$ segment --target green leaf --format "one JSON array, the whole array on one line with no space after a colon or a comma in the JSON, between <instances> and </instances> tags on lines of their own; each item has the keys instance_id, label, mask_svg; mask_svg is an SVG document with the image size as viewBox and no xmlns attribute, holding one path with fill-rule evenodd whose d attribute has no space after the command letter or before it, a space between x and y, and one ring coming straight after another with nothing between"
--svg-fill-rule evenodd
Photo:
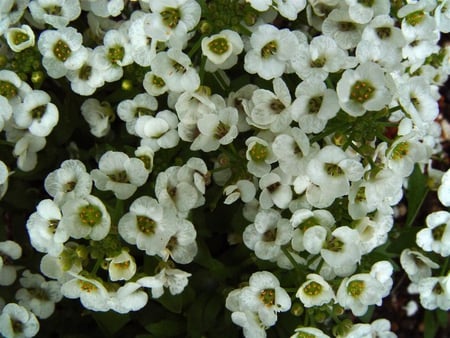
<instances>
[{"instance_id":1,"label":"green leaf","mask_svg":"<svg viewBox=\"0 0 450 338\"><path fill-rule=\"evenodd\" d=\"M416 218L429 190L428 188L427 181L428 180L426 175L422 173L418 165L416 165L412 174L409 178L408 183L408 188L406 193L406 197L408 205L408 211L406 219L406 225L411 226Z\"/></svg>"},{"instance_id":2,"label":"green leaf","mask_svg":"<svg viewBox=\"0 0 450 338\"><path fill-rule=\"evenodd\" d=\"M145 326L145 329L156 337L174 337L183 334L185 331L185 323L179 320L175 321L173 320L163 320L156 323L153 323Z\"/></svg>"},{"instance_id":3,"label":"green leaf","mask_svg":"<svg viewBox=\"0 0 450 338\"><path fill-rule=\"evenodd\" d=\"M425 331L424 332L424 338L435 338L436 333L438 328L438 325L436 325L436 318L434 312L430 311L425 311L424 322Z\"/></svg>"},{"instance_id":4,"label":"green leaf","mask_svg":"<svg viewBox=\"0 0 450 338\"><path fill-rule=\"evenodd\" d=\"M176 295L172 295L168 292L166 292L159 298L155 300L159 302L159 303L163 305L166 309L174 313L178 313L178 314L182 312L183 300L183 295L181 294Z\"/></svg>"},{"instance_id":5,"label":"green leaf","mask_svg":"<svg viewBox=\"0 0 450 338\"><path fill-rule=\"evenodd\" d=\"M130 316L127 314L120 314L110 311L108 312L96 312L91 315L95 320L102 331L105 335L110 337L116 333L127 324L130 320Z\"/></svg>"}]
</instances>

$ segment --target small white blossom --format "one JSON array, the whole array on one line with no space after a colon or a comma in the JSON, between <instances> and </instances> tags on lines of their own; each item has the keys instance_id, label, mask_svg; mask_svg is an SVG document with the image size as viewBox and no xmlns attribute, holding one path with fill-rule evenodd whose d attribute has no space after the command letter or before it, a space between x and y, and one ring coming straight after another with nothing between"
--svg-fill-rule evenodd
<instances>
[{"instance_id":1,"label":"small white blossom","mask_svg":"<svg viewBox=\"0 0 450 338\"><path fill-rule=\"evenodd\" d=\"M34 337L39 331L40 326L39 322L34 314L22 306L15 303L8 303L2 310L0 317L0 333L5 337L11 338Z\"/></svg>"}]
</instances>

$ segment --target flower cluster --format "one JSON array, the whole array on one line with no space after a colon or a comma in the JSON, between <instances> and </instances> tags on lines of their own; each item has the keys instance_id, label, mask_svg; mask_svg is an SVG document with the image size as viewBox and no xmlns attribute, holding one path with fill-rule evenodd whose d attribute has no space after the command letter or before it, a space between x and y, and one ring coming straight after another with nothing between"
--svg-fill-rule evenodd
<instances>
[{"instance_id":1,"label":"flower cluster","mask_svg":"<svg viewBox=\"0 0 450 338\"><path fill-rule=\"evenodd\" d=\"M20 287L0 314L0 333L7 337L31 337L39 333L39 320L49 318L62 298L79 299L83 307L94 312L112 311L121 314L142 310L149 302L173 309L166 299L184 294L191 310L176 308L176 313L195 311L195 297L203 298L202 288L212 288L199 283L195 274L203 268L214 276L206 279L221 290L222 307L246 337L267 337L267 330L278 324L278 317L292 315L287 331L293 337L396 337L387 318L363 324L350 319L366 316L392 292L395 272L402 268L412 282L407 291L418 295L425 310L450 310L449 258L450 254L450 212L437 210L426 217L426 227L401 226L396 218L399 204L414 184L413 177L442 176L441 186L434 186L443 205L450 206L450 176L432 168L430 158L442 155L438 113L439 90L450 72L450 49L439 45L441 34L450 32L450 8L446 0L391 1L321 0L130 0L10 0L0 3L0 129L2 158L0 162L0 197L14 205L14 189L19 189L22 178L39 179L39 193L23 225L33 249L40 253L37 274L12 263L21 257L24 244L9 240L0 243L0 285L14 285L21 270ZM397 250L390 245L403 233L413 232L416 239ZM203 333L188 323L192 337Z\"/></svg>"}]
</instances>

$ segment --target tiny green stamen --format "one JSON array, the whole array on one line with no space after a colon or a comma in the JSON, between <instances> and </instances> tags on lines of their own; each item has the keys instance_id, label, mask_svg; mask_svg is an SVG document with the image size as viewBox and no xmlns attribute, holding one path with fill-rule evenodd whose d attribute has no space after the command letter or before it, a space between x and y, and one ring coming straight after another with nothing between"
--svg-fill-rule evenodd
<instances>
[{"instance_id":1,"label":"tiny green stamen","mask_svg":"<svg viewBox=\"0 0 450 338\"><path fill-rule=\"evenodd\" d=\"M45 105L41 105L31 110L31 112L30 112L33 119L40 120L45 113L47 108L47 106Z\"/></svg>"},{"instance_id":2,"label":"tiny green stamen","mask_svg":"<svg viewBox=\"0 0 450 338\"><path fill-rule=\"evenodd\" d=\"M229 50L229 45L228 40L222 37L218 37L220 38L217 38L208 43L208 47L212 52L216 54L221 55L225 53Z\"/></svg>"},{"instance_id":3,"label":"tiny green stamen","mask_svg":"<svg viewBox=\"0 0 450 338\"><path fill-rule=\"evenodd\" d=\"M179 9L175 8L167 7L169 8L165 8L165 10L160 13L162 20L165 24L167 26L171 28L175 28L178 24L181 17L181 15Z\"/></svg>"},{"instance_id":4,"label":"tiny green stamen","mask_svg":"<svg viewBox=\"0 0 450 338\"><path fill-rule=\"evenodd\" d=\"M323 96L321 96L311 97L308 103L308 110L309 114L316 114L319 112L322 105L323 100Z\"/></svg>"},{"instance_id":5,"label":"tiny green stamen","mask_svg":"<svg viewBox=\"0 0 450 338\"><path fill-rule=\"evenodd\" d=\"M375 88L368 82L364 81L356 81L351 88L350 99L354 101L359 103L363 103L367 101L372 98L375 92Z\"/></svg>"},{"instance_id":6,"label":"tiny green stamen","mask_svg":"<svg viewBox=\"0 0 450 338\"><path fill-rule=\"evenodd\" d=\"M275 303L275 289L265 289L260 292L260 296L259 297L262 302L268 307L273 306Z\"/></svg>"},{"instance_id":7,"label":"tiny green stamen","mask_svg":"<svg viewBox=\"0 0 450 338\"><path fill-rule=\"evenodd\" d=\"M306 295L311 296L315 296L319 295L322 291L322 285L314 281L311 281L310 283L305 286L303 290Z\"/></svg>"},{"instance_id":8,"label":"tiny green stamen","mask_svg":"<svg viewBox=\"0 0 450 338\"><path fill-rule=\"evenodd\" d=\"M82 207L81 207L78 214L81 222L82 224L93 227L94 226L100 224L102 219L102 212L98 206L90 204L87 205Z\"/></svg>"},{"instance_id":9,"label":"tiny green stamen","mask_svg":"<svg viewBox=\"0 0 450 338\"><path fill-rule=\"evenodd\" d=\"M129 183L128 175L127 175L126 171L124 171L122 170L109 175L108 176L112 181L120 183Z\"/></svg>"},{"instance_id":10,"label":"tiny green stamen","mask_svg":"<svg viewBox=\"0 0 450 338\"><path fill-rule=\"evenodd\" d=\"M365 284L364 281L360 280L354 280L349 283L347 287L347 292L350 296L355 297L359 297L363 292L365 288Z\"/></svg>"},{"instance_id":11,"label":"tiny green stamen","mask_svg":"<svg viewBox=\"0 0 450 338\"><path fill-rule=\"evenodd\" d=\"M337 164L329 163L325 163L324 166L324 168L328 175L334 177L341 176L345 173L344 172Z\"/></svg>"},{"instance_id":12,"label":"tiny green stamen","mask_svg":"<svg viewBox=\"0 0 450 338\"><path fill-rule=\"evenodd\" d=\"M278 48L277 43L276 41L269 41L261 50L261 54L262 58L268 58L276 53Z\"/></svg>"},{"instance_id":13,"label":"tiny green stamen","mask_svg":"<svg viewBox=\"0 0 450 338\"><path fill-rule=\"evenodd\" d=\"M66 42L62 40L58 40L55 44L53 50L53 52L56 58L61 61L64 62L69 58L72 52L69 46Z\"/></svg>"},{"instance_id":14,"label":"tiny green stamen","mask_svg":"<svg viewBox=\"0 0 450 338\"><path fill-rule=\"evenodd\" d=\"M1 81L0 79L0 95L6 97L4 98L10 99L18 95L18 88L14 85L11 83L7 81Z\"/></svg>"},{"instance_id":15,"label":"tiny green stamen","mask_svg":"<svg viewBox=\"0 0 450 338\"><path fill-rule=\"evenodd\" d=\"M410 144L407 142L400 142L394 149L392 153L392 159L395 160L399 160L403 158L407 155L408 155L409 151Z\"/></svg>"},{"instance_id":16,"label":"tiny green stamen","mask_svg":"<svg viewBox=\"0 0 450 338\"><path fill-rule=\"evenodd\" d=\"M442 224L432 229L432 235L434 240L436 241L440 241L442 238L445 231L447 225L446 224Z\"/></svg>"},{"instance_id":17,"label":"tiny green stamen","mask_svg":"<svg viewBox=\"0 0 450 338\"><path fill-rule=\"evenodd\" d=\"M260 162L265 160L267 158L268 154L268 148L264 145L259 143L255 143L249 152L251 159L256 162Z\"/></svg>"},{"instance_id":18,"label":"tiny green stamen","mask_svg":"<svg viewBox=\"0 0 450 338\"><path fill-rule=\"evenodd\" d=\"M145 216L137 216L137 226L140 231L146 235L152 235L155 233L156 223L154 220Z\"/></svg>"},{"instance_id":19,"label":"tiny green stamen","mask_svg":"<svg viewBox=\"0 0 450 338\"><path fill-rule=\"evenodd\" d=\"M117 64L117 62L122 61L124 57L125 53L125 50L123 46L114 46L116 47L111 47L108 49L108 53L107 56L111 63L113 64Z\"/></svg>"}]
</instances>

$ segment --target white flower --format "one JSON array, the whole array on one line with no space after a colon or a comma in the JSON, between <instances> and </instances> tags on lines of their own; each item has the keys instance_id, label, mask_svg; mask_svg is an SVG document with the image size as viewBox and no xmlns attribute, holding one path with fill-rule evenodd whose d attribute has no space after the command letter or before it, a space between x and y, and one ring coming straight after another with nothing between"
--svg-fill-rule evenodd
<instances>
[{"instance_id":1,"label":"white flower","mask_svg":"<svg viewBox=\"0 0 450 338\"><path fill-rule=\"evenodd\" d=\"M398 336L391 331L391 323L386 319L382 318L376 320L370 324L361 324L363 323L353 325L347 333L341 337L348 338L374 337L392 338L396 338Z\"/></svg>"},{"instance_id":2,"label":"white flower","mask_svg":"<svg viewBox=\"0 0 450 338\"><path fill-rule=\"evenodd\" d=\"M98 88L104 85L105 80L104 75L105 71L103 65L99 62L98 58L95 58L93 50L87 47L86 51L87 51L82 62L81 63L79 68L75 69L69 69L66 75L67 79L71 82L71 87L74 92L81 95L86 96L92 95L96 90Z\"/></svg>"},{"instance_id":3,"label":"white flower","mask_svg":"<svg viewBox=\"0 0 450 338\"><path fill-rule=\"evenodd\" d=\"M14 72L3 68L0 72L0 95L7 99L10 105L14 110L16 106L22 102L22 98L26 95L25 94L32 91L32 88L28 85L26 81L22 81L18 75ZM10 114L3 112L1 113L4 117L4 119L9 118ZM5 109L9 109L7 106Z\"/></svg>"},{"instance_id":4,"label":"white flower","mask_svg":"<svg viewBox=\"0 0 450 338\"><path fill-rule=\"evenodd\" d=\"M238 121L238 113L236 108L232 107L227 107L220 110L214 114L206 114L198 119L197 126L200 133L193 141L191 145L191 150L198 150L200 149L206 152L217 150L222 145L230 144L238 135L237 123Z\"/></svg>"},{"instance_id":5,"label":"white flower","mask_svg":"<svg viewBox=\"0 0 450 338\"><path fill-rule=\"evenodd\" d=\"M369 305L375 305L373 304L381 305L384 291L383 284L375 278L369 274L361 273L343 279L337 292L337 302L346 309L350 309L355 316L363 316L367 311Z\"/></svg>"},{"instance_id":6,"label":"white flower","mask_svg":"<svg viewBox=\"0 0 450 338\"><path fill-rule=\"evenodd\" d=\"M0 201L6 193L8 189L8 185L9 177L10 173L8 168L4 162L0 160Z\"/></svg>"},{"instance_id":7,"label":"white flower","mask_svg":"<svg viewBox=\"0 0 450 338\"><path fill-rule=\"evenodd\" d=\"M346 226L340 226L333 231L330 238L326 242L324 246L320 251L321 255L327 264L329 264L336 272L338 268L352 267L356 267L356 264L360 261L362 253L361 252L361 244L359 235L357 231Z\"/></svg>"},{"instance_id":8,"label":"white flower","mask_svg":"<svg viewBox=\"0 0 450 338\"><path fill-rule=\"evenodd\" d=\"M36 316L25 308L15 303L8 303L2 310L0 317L0 332L4 337L13 338L30 337L34 337L38 332L40 327Z\"/></svg>"},{"instance_id":9,"label":"white flower","mask_svg":"<svg viewBox=\"0 0 450 338\"><path fill-rule=\"evenodd\" d=\"M334 73L344 69L351 68L356 66L356 59L349 56L347 51L339 47L333 38L325 35L321 35L314 37L308 45L302 46L291 61L292 66L298 76L304 80L319 81L323 81L327 78L329 73Z\"/></svg>"},{"instance_id":10,"label":"white flower","mask_svg":"<svg viewBox=\"0 0 450 338\"><path fill-rule=\"evenodd\" d=\"M40 202L36 208L36 212L30 215L27 221L26 225L32 246L39 252L48 253L54 256L58 255L63 251L64 245L63 245L69 238L69 233L64 228L59 226L60 221L62 217L61 212L57 204L51 200L45 199Z\"/></svg>"},{"instance_id":11,"label":"white flower","mask_svg":"<svg viewBox=\"0 0 450 338\"><path fill-rule=\"evenodd\" d=\"M96 186L99 190L106 191L111 190L118 199L126 199L133 195L138 187L142 186L147 181L148 173L143 162L136 158L129 158L124 152L108 151L103 154L99 161L99 169L95 169L91 171L91 176L94 181Z\"/></svg>"},{"instance_id":12,"label":"white flower","mask_svg":"<svg viewBox=\"0 0 450 338\"><path fill-rule=\"evenodd\" d=\"M13 152L14 156L18 157L17 162L17 166L23 171L31 171L36 167L37 163L37 152L43 149L46 143L46 139L43 137L36 136L28 132L26 132L16 143Z\"/></svg>"},{"instance_id":13,"label":"white flower","mask_svg":"<svg viewBox=\"0 0 450 338\"><path fill-rule=\"evenodd\" d=\"M89 195L82 198L68 200L61 208L63 217L62 218L59 225L62 229L70 234L70 236L76 239L85 238L89 238L97 241L105 238L109 232L111 224L110 216L101 200L95 196Z\"/></svg>"},{"instance_id":14,"label":"white flower","mask_svg":"<svg viewBox=\"0 0 450 338\"><path fill-rule=\"evenodd\" d=\"M110 308L108 291L101 281L93 278L85 277L79 274L72 274L73 278L62 285L61 292L64 297L72 299L79 298L82 305L87 309L94 311L108 311Z\"/></svg>"},{"instance_id":15,"label":"white flower","mask_svg":"<svg viewBox=\"0 0 450 338\"><path fill-rule=\"evenodd\" d=\"M158 298L163 295L164 291L164 287L169 288L170 294L175 295L180 294L188 284L188 278L191 274L181 270L167 267L162 269L157 275L153 276L143 277L137 280L136 282L144 287L152 289L152 294L153 298Z\"/></svg>"},{"instance_id":16,"label":"white flower","mask_svg":"<svg viewBox=\"0 0 450 338\"><path fill-rule=\"evenodd\" d=\"M55 309L55 303L59 302L62 298L60 283L55 281L47 281L39 274L32 274L29 270L25 270L20 279L21 288L16 292L15 297L20 305L26 308L35 314L40 319L45 319L51 316Z\"/></svg>"},{"instance_id":17,"label":"white flower","mask_svg":"<svg viewBox=\"0 0 450 338\"><path fill-rule=\"evenodd\" d=\"M23 99L23 103L14 110L13 115L16 125L21 128L28 129L31 134L41 137L45 137L49 135L58 122L59 116L58 108L54 104L50 102L51 98L46 92L39 90L33 90L25 95Z\"/></svg>"},{"instance_id":18,"label":"white flower","mask_svg":"<svg viewBox=\"0 0 450 338\"><path fill-rule=\"evenodd\" d=\"M35 45L35 35L31 27L25 24L18 27L12 27L7 30L5 34L6 40L11 50L15 52L20 52L26 49Z\"/></svg>"},{"instance_id":19,"label":"white flower","mask_svg":"<svg viewBox=\"0 0 450 338\"><path fill-rule=\"evenodd\" d=\"M147 93L153 96L158 96L163 94L168 91L168 87L166 83L162 77L156 75L153 71L150 71L145 74L144 78L143 85L144 88Z\"/></svg>"},{"instance_id":20,"label":"white flower","mask_svg":"<svg viewBox=\"0 0 450 338\"><path fill-rule=\"evenodd\" d=\"M0 96L0 107L1 105L2 109L0 112L0 133L4 128L5 126L9 121L12 115L13 109L9 102L8 103L8 99L3 96Z\"/></svg>"},{"instance_id":21,"label":"white flower","mask_svg":"<svg viewBox=\"0 0 450 338\"><path fill-rule=\"evenodd\" d=\"M239 34L231 30L227 29L208 37L203 38L201 44L203 56L204 55L208 58L204 68L209 71L214 71L217 69L229 69L238 62L237 55L241 53L243 49L243 43Z\"/></svg>"},{"instance_id":22,"label":"white flower","mask_svg":"<svg viewBox=\"0 0 450 338\"><path fill-rule=\"evenodd\" d=\"M274 205L281 209L287 208L289 204L292 200L293 193L292 192L290 179L292 178L288 175L287 175L280 170L275 169L269 173L262 176L259 181L259 187L261 191L259 198L261 208L266 209L270 208Z\"/></svg>"},{"instance_id":23,"label":"white flower","mask_svg":"<svg viewBox=\"0 0 450 338\"><path fill-rule=\"evenodd\" d=\"M197 234L193 224L189 220L183 219L177 217L173 223L173 233L170 238L166 246L160 254L159 254L166 262L170 256L174 262L181 264L187 264L192 262L198 251L196 240L196 236Z\"/></svg>"},{"instance_id":24,"label":"white flower","mask_svg":"<svg viewBox=\"0 0 450 338\"><path fill-rule=\"evenodd\" d=\"M248 248L255 251L256 256L261 259L268 260L272 260L278 256L281 251L281 246L288 243L291 239L293 231L288 219L282 218L280 213L273 209L268 209L266 210L260 210L257 214L254 222L246 227L243 233L243 241Z\"/></svg>"},{"instance_id":25,"label":"white flower","mask_svg":"<svg viewBox=\"0 0 450 338\"><path fill-rule=\"evenodd\" d=\"M38 24L43 25L48 24L58 29L67 26L72 21L76 19L81 13L81 9L79 0L38 0L30 2L29 7L30 12L33 18Z\"/></svg>"},{"instance_id":26,"label":"white flower","mask_svg":"<svg viewBox=\"0 0 450 338\"><path fill-rule=\"evenodd\" d=\"M154 158L154 151L151 147L145 146L139 146L135 151L134 155L143 162L146 169L149 173L153 170Z\"/></svg>"},{"instance_id":27,"label":"white flower","mask_svg":"<svg viewBox=\"0 0 450 338\"><path fill-rule=\"evenodd\" d=\"M137 95L132 99L125 100L120 102L117 107L117 113L120 119L126 122L126 127L128 132L132 135L136 135L135 126L138 119L143 116L150 116L154 115L158 107L158 103L154 96L150 95L146 93L142 93Z\"/></svg>"},{"instance_id":28,"label":"white flower","mask_svg":"<svg viewBox=\"0 0 450 338\"><path fill-rule=\"evenodd\" d=\"M103 71L104 80L108 82L113 82L120 79L123 75L123 67L133 63L133 59L131 53L131 46L127 35L123 32L119 30L111 29L105 35L103 39L103 45L100 45L95 48L93 57Z\"/></svg>"},{"instance_id":29,"label":"white flower","mask_svg":"<svg viewBox=\"0 0 450 338\"><path fill-rule=\"evenodd\" d=\"M67 281L73 279L72 273L77 274L82 270L82 259L84 259L83 254L86 254L86 249L74 242L67 242L64 246L63 252L55 256L46 253L41 259L40 266L40 271L49 278L56 279L62 283Z\"/></svg>"},{"instance_id":30,"label":"white flower","mask_svg":"<svg viewBox=\"0 0 450 338\"><path fill-rule=\"evenodd\" d=\"M292 104L292 116L293 120L297 121L300 128L302 130L306 133L320 133L325 127L328 121L329 120L336 116L336 115L339 110L338 98L336 92L332 88L327 88L324 82L313 79L307 79L300 83L295 90L295 94L296 98Z\"/></svg>"},{"instance_id":31,"label":"white flower","mask_svg":"<svg viewBox=\"0 0 450 338\"><path fill-rule=\"evenodd\" d=\"M440 185L437 192L439 200L444 206L450 206L450 170L446 170L448 171L442 176Z\"/></svg>"},{"instance_id":32,"label":"white flower","mask_svg":"<svg viewBox=\"0 0 450 338\"><path fill-rule=\"evenodd\" d=\"M318 306L329 303L331 301L335 298L334 292L330 285L323 278L323 277L317 274L309 274L306 276L307 280L300 286L295 296L298 297L305 307L310 308L308 307Z\"/></svg>"},{"instance_id":33,"label":"white flower","mask_svg":"<svg viewBox=\"0 0 450 338\"><path fill-rule=\"evenodd\" d=\"M251 311L257 313L263 324L268 327L274 325L277 320L277 313L288 311L291 306L291 299L287 293L280 285L279 281L275 275L267 271L260 271L252 274L249 279L249 285L243 288L242 289L239 295L239 302L243 311Z\"/></svg>"},{"instance_id":34,"label":"white flower","mask_svg":"<svg viewBox=\"0 0 450 338\"><path fill-rule=\"evenodd\" d=\"M423 307L428 310L434 310L438 308L442 310L446 311L450 310L450 289L448 286L450 281L449 280L450 276L444 276L446 277L441 276L437 277L429 277L421 279L418 283L418 289L420 297L420 302Z\"/></svg>"},{"instance_id":35,"label":"white flower","mask_svg":"<svg viewBox=\"0 0 450 338\"><path fill-rule=\"evenodd\" d=\"M357 46L361 38L362 25L358 23L350 17L348 10L344 9L333 9L328 15L323 22L322 27L322 31L325 36L328 36L334 39L338 45L340 47L344 49L350 49Z\"/></svg>"},{"instance_id":36,"label":"white flower","mask_svg":"<svg viewBox=\"0 0 450 338\"><path fill-rule=\"evenodd\" d=\"M323 148L309 160L306 169L307 174L312 183L319 187L319 190L312 188L308 188L306 195L308 202L317 207L322 208L328 206L333 202L335 198L349 194L350 182L359 180L362 176L363 172L363 168L361 164L356 158L352 158L339 147L332 145L328 145Z\"/></svg>"},{"instance_id":37,"label":"white flower","mask_svg":"<svg viewBox=\"0 0 450 338\"><path fill-rule=\"evenodd\" d=\"M394 223L394 219L392 213L386 213L378 211L373 216L369 217L363 217L357 220L356 220L354 229L358 231L361 241L361 245L362 253L366 254L370 252L374 249L381 245L385 244L388 238L388 233L392 228Z\"/></svg>"},{"instance_id":38,"label":"white flower","mask_svg":"<svg viewBox=\"0 0 450 338\"><path fill-rule=\"evenodd\" d=\"M292 108L291 104L292 102L289 89L284 81L280 78L277 78L272 81L274 92L264 89L258 89L253 92L252 98L246 107L246 111L248 116L247 121L250 125L253 125L260 129L269 129L273 132L278 132L282 131L288 127L292 120Z\"/></svg>"},{"instance_id":39,"label":"white flower","mask_svg":"<svg viewBox=\"0 0 450 338\"><path fill-rule=\"evenodd\" d=\"M137 136L142 137L141 144L150 147L156 152L161 148L165 149L174 148L179 142L179 135L177 131L178 122L179 122L176 114L169 110L162 110L154 116L146 115L141 116L136 119L135 128L135 132Z\"/></svg>"},{"instance_id":40,"label":"white flower","mask_svg":"<svg viewBox=\"0 0 450 338\"><path fill-rule=\"evenodd\" d=\"M22 17L29 4L30 0L6 0L1 2L0 7L0 35L4 35L3 34L9 26L16 24Z\"/></svg>"},{"instance_id":41,"label":"white flower","mask_svg":"<svg viewBox=\"0 0 450 338\"><path fill-rule=\"evenodd\" d=\"M439 265L430 259L419 252L408 249L404 249L400 256L400 262L402 267L408 275L409 279L413 282L417 283L421 280L425 278L430 277L432 273L430 269L435 269L439 268Z\"/></svg>"},{"instance_id":42,"label":"white flower","mask_svg":"<svg viewBox=\"0 0 450 338\"><path fill-rule=\"evenodd\" d=\"M147 255L156 255L163 251L175 231L171 222L174 216L163 208L155 199L147 196L142 196L135 200L130 207L130 211L121 217L118 224L118 230L120 235L127 243L135 245L141 250L145 250Z\"/></svg>"},{"instance_id":43,"label":"white flower","mask_svg":"<svg viewBox=\"0 0 450 338\"><path fill-rule=\"evenodd\" d=\"M124 0L81 0L85 6L83 9L87 10L91 10L97 16L105 18L111 16L115 17L120 15L125 6Z\"/></svg>"},{"instance_id":44,"label":"white flower","mask_svg":"<svg viewBox=\"0 0 450 338\"><path fill-rule=\"evenodd\" d=\"M84 118L89 125L91 134L97 137L103 137L109 132L110 128L110 123L114 118L114 113L110 105L107 101L100 102L100 101L94 98L89 98L85 100L81 106L81 113Z\"/></svg>"},{"instance_id":45,"label":"white flower","mask_svg":"<svg viewBox=\"0 0 450 338\"><path fill-rule=\"evenodd\" d=\"M12 260L16 260L22 256L22 250L21 246L17 243L10 240L0 242L0 285L7 286L13 284L16 279L17 275L17 267L12 264Z\"/></svg>"},{"instance_id":46,"label":"white flower","mask_svg":"<svg viewBox=\"0 0 450 338\"><path fill-rule=\"evenodd\" d=\"M44 30L40 35L38 41L38 48L43 57L42 63L49 76L56 79L60 78L66 75L69 69L78 69L81 67L87 52L86 48L82 46L82 36L74 27L64 27L57 30Z\"/></svg>"},{"instance_id":47,"label":"white flower","mask_svg":"<svg viewBox=\"0 0 450 338\"><path fill-rule=\"evenodd\" d=\"M246 0L247 3L250 3L250 6L258 11L263 12L268 10L272 3L272 1L270 0Z\"/></svg>"},{"instance_id":48,"label":"white flower","mask_svg":"<svg viewBox=\"0 0 450 338\"><path fill-rule=\"evenodd\" d=\"M245 203L249 202L254 199L256 194L256 190L255 186L251 181L247 180L238 180L235 184L229 185L224 188L224 194L227 196L224 201L225 204L231 204L235 202L239 198Z\"/></svg>"},{"instance_id":49,"label":"white flower","mask_svg":"<svg viewBox=\"0 0 450 338\"><path fill-rule=\"evenodd\" d=\"M296 20L298 15L306 6L306 0L274 0L276 8L280 15L292 21Z\"/></svg>"},{"instance_id":50,"label":"white flower","mask_svg":"<svg viewBox=\"0 0 450 338\"><path fill-rule=\"evenodd\" d=\"M145 19L148 14L144 12L140 11L134 11L131 15L130 21L131 19L130 25L128 29L128 35L130 40L131 46L131 54L135 62L140 66L147 67L151 65L153 59L156 54L157 45L158 41L149 37L145 31Z\"/></svg>"},{"instance_id":51,"label":"white flower","mask_svg":"<svg viewBox=\"0 0 450 338\"><path fill-rule=\"evenodd\" d=\"M145 32L153 39L160 41L167 41L172 46L181 47L187 36L187 33L194 28L200 20L201 12L201 8L197 1L193 0L154 0L149 2L150 8L152 13L146 17L145 24Z\"/></svg>"},{"instance_id":52,"label":"white flower","mask_svg":"<svg viewBox=\"0 0 450 338\"><path fill-rule=\"evenodd\" d=\"M247 146L246 157L248 161L247 164L247 168L249 172L257 177L261 177L266 174L270 172L271 168L271 164L277 161L277 157L273 154L272 148L269 142L262 138L255 136L251 136L245 142Z\"/></svg>"},{"instance_id":53,"label":"white flower","mask_svg":"<svg viewBox=\"0 0 450 338\"><path fill-rule=\"evenodd\" d=\"M382 15L389 14L390 8L390 0L379 0L368 2L361 2L357 0L344 0L348 6L349 16L356 22L361 24L365 24L369 22L374 17L378 15Z\"/></svg>"},{"instance_id":54,"label":"white flower","mask_svg":"<svg viewBox=\"0 0 450 338\"><path fill-rule=\"evenodd\" d=\"M127 313L131 311L137 311L141 309L146 305L148 300L148 296L146 292L141 289L141 285L137 283L133 282L127 282L116 291L109 294L110 298L108 301L109 307L114 311L122 314Z\"/></svg>"},{"instance_id":55,"label":"white flower","mask_svg":"<svg viewBox=\"0 0 450 338\"><path fill-rule=\"evenodd\" d=\"M267 336L265 329L265 325L261 321L257 313L250 311L235 311L231 314L231 318L233 323L243 328L243 334L245 338L266 338Z\"/></svg>"},{"instance_id":56,"label":"white flower","mask_svg":"<svg viewBox=\"0 0 450 338\"><path fill-rule=\"evenodd\" d=\"M244 68L248 73L257 74L264 79L268 80L280 77L285 71L288 63L294 56L299 47L299 43L294 33L288 29L279 29L272 25L268 24L262 24L253 32L250 38L250 50L247 51L244 61Z\"/></svg>"},{"instance_id":57,"label":"white flower","mask_svg":"<svg viewBox=\"0 0 450 338\"><path fill-rule=\"evenodd\" d=\"M134 257L129 254L126 250L122 250L120 254L114 257L107 258L108 264L108 271L109 277L111 281L125 280L126 281L132 278L136 274L137 266Z\"/></svg>"},{"instance_id":58,"label":"white flower","mask_svg":"<svg viewBox=\"0 0 450 338\"><path fill-rule=\"evenodd\" d=\"M194 91L200 86L200 79L196 69L193 67L192 62L188 55L177 49L172 48L167 51L157 53L152 63L152 68L153 74L163 79L164 82L170 90L175 92Z\"/></svg>"},{"instance_id":59,"label":"white flower","mask_svg":"<svg viewBox=\"0 0 450 338\"><path fill-rule=\"evenodd\" d=\"M446 211L437 211L427 215L426 220L427 228L424 228L419 231L416 236L416 243L424 250L428 252L432 251L437 253L442 256L446 257L450 255L450 213Z\"/></svg>"},{"instance_id":60,"label":"white flower","mask_svg":"<svg viewBox=\"0 0 450 338\"><path fill-rule=\"evenodd\" d=\"M52 196L57 204L61 205L67 200L86 196L91 193L92 185L92 180L90 175L86 171L85 165L81 161L74 159L66 160L60 164L60 168L49 173L45 179L44 184L45 189L50 196Z\"/></svg>"},{"instance_id":61,"label":"white flower","mask_svg":"<svg viewBox=\"0 0 450 338\"><path fill-rule=\"evenodd\" d=\"M311 338L330 338L329 336L324 333L319 329L312 327L301 327L295 329L295 333L289 338L298 338L307 337L311 336Z\"/></svg>"},{"instance_id":62,"label":"white flower","mask_svg":"<svg viewBox=\"0 0 450 338\"><path fill-rule=\"evenodd\" d=\"M382 109L391 103L391 95L385 83L385 76L383 71L379 65L370 62L359 65L355 70L346 70L337 84L336 90L338 95L339 103L342 109L352 116L360 116L364 115L366 111L377 111Z\"/></svg>"}]
</instances>

